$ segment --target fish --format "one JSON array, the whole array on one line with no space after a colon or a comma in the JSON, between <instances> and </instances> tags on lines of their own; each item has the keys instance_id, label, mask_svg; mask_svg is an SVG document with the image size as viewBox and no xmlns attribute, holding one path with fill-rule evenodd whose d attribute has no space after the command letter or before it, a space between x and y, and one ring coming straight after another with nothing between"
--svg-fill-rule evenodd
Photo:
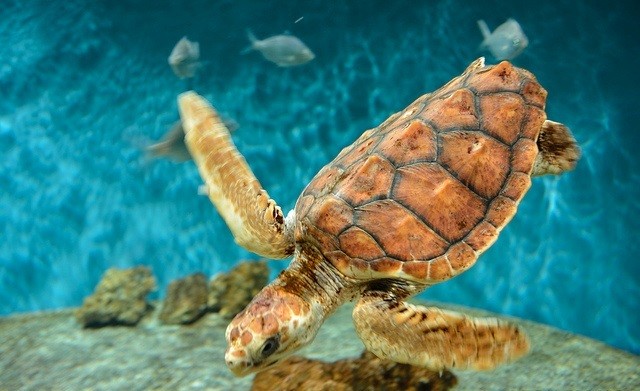
<instances>
[{"instance_id":1,"label":"fish","mask_svg":"<svg viewBox=\"0 0 640 391\"><path fill-rule=\"evenodd\" d=\"M145 147L147 154L152 158L166 158L174 162L179 163L192 160L192 156L188 150L184 140L185 134L181 121L176 121L170 128L168 132L157 142ZM223 117L222 120L224 124L230 132L233 132L239 128L238 122L228 117Z\"/></svg>"},{"instance_id":2,"label":"fish","mask_svg":"<svg viewBox=\"0 0 640 391\"><path fill-rule=\"evenodd\" d=\"M194 77L200 66L199 60L200 56L199 43L190 41L184 35L174 47L168 59L168 62L172 69L175 75L182 79Z\"/></svg>"},{"instance_id":3,"label":"fish","mask_svg":"<svg viewBox=\"0 0 640 391\"><path fill-rule=\"evenodd\" d=\"M266 59L282 67L288 67L302 65L314 59L316 55L298 38L289 34L277 35L261 40L257 39L250 30L246 32L251 43L252 44L241 53L244 54L253 50L259 51Z\"/></svg>"},{"instance_id":4,"label":"fish","mask_svg":"<svg viewBox=\"0 0 640 391\"><path fill-rule=\"evenodd\" d=\"M484 39L480 46L480 49L488 49L497 60L510 60L521 54L528 45L528 40L517 20L510 18L491 32L484 20L478 20L477 22Z\"/></svg>"},{"instance_id":5,"label":"fish","mask_svg":"<svg viewBox=\"0 0 640 391\"><path fill-rule=\"evenodd\" d=\"M146 151L151 157L156 158L165 157L175 162L184 162L192 159L184 141L185 133L181 121L176 121L171 127L167 133L158 142L146 147Z\"/></svg>"}]
</instances>

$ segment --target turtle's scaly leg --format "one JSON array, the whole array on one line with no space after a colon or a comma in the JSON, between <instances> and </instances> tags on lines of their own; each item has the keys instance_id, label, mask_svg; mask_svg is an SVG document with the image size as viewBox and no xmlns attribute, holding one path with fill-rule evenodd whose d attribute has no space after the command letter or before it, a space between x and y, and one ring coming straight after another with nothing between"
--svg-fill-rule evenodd
<instances>
[{"instance_id":1,"label":"turtle's scaly leg","mask_svg":"<svg viewBox=\"0 0 640 391\"><path fill-rule=\"evenodd\" d=\"M361 298L354 307L353 316L356 329L366 348L379 357L398 362L435 369L450 368L485 370L494 368L500 364L512 361L526 354L529 349L528 337L515 325L503 322L493 318L476 318L452 311L444 310L434 307L417 306L397 300L393 294L380 292L370 292Z\"/></svg>"},{"instance_id":2,"label":"turtle's scaly leg","mask_svg":"<svg viewBox=\"0 0 640 391\"><path fill-rule=\"evenodd\" d=\"M539 152L536 158L531 176L537 176L551 174L557 175L570 170L574 169L580 157L580 150L575 139L569 129L564 125L555 121L546 120L543 124L537 142Z\"/></svg>"},{"instance_id":3,"label":"turtle's scaly leg","mask_svg":"<svg viewBox=\"0 0 640 391\"><path fill-rule=\"evenodd\" d=\"M185 133L185 141L205 183L208 195L227 224L238 244L255 253L270 258L284 258L292 254L294 247L292 231L286 224L281 208L272 200L254 175L243 157L238 151L232 141L228 130L217 113L206 100L194 92L190 91L180 95L178 99L180 113Z\"/></svg>"}]
</instances>

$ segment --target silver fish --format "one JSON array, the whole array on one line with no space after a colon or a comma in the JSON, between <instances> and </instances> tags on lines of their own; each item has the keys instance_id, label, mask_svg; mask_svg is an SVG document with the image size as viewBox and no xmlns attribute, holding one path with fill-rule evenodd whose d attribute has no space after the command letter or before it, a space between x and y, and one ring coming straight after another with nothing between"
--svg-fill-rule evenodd
<instances>
[{"instance_id":1,"label":"silver fish","mask_svg":"<svg viewBox=\"0 0 640 391\"><path fill-rule=\"evenodd\" d=\"M484 38L480 46L481 49L488 49L497 60L511 60L520 54L528 45L528 40L521 27L515 19L510 18L499 26L492 33L483 19L477 22Z\"/></svg>"},{"instance_id":2,"label":"silver fish","mask_svg":"<svg viewBox=\"0 0 640 391\"><path fill-rule=\"evenodd\" d=\"M192 159L184 140L185 136L184 130L181 121L176 121L171 127L167 133L162 137L160 141L146 147L146 151L151 158L160 158L165 157L175 162L184 162ZM238 123L234 120L229 118L223 117L222 120L224 124L230 132L233 132L239 128Z\"/></svg>"},{"instance_id":3,"label":"silver fish","mask_svg":"<svg viewBox=\"0 0 640 391\"><path fill-rule=\"evenodd\" d=\"M200 43L189 41L186 36L178 41L168 58L168 62L176 76L180 78L190 78L194 76L200 66L199 57L200 57L199 44Z\"/></svg>"},{"instance_id":4,"label":"silver fish","mask_svg":"<svg viewBox=\"0 0 640 391\"><path fill-rule=\"evenodd\" d=\"M247 31L248 37L252 45L243 51L243 54L253 50L257 50L268 60L282 67L301 65L314 59L315 55L301 40L294 36L286 34L273 36L259 41L250 31Z\"/></svg>"}]
</instances>

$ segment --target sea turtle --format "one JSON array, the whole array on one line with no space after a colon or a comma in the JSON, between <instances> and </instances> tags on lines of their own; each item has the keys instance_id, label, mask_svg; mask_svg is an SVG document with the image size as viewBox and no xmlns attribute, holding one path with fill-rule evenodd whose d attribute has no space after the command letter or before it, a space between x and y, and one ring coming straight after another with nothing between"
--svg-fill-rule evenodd
<instances>
[{"instance_id":1,"label":"sea turtle","mask_svg":"<svg viewBox=\"0 0 640 391\"><path fill-rule=\"evenodd\" d=\"M567 126L547 120L544 108L547 94L531 73L505 62L486 67L482 57L474 62L459 76L431 94L424 95L374 129L367 130L314 177L297 200L295 208L285 218L280 207L267 195L234 145L226 128L207 101L192 91L181 94L178 99L187 145L207 186L209 195L240 246L268 258L294 257L288 267L230 322L226 332L228 346L225 356L227 365L238 377L266 368L312 341L326 317L344 302L355 301L353 316L355 327L366 348L381 358L435 369L452 368L489 369L522 356L529 350L529 339L518 326L492 318L478 318L451 311L406 303L405 299L470 268L514 215L518 204L531 184L531 175L558 174L574 168L580 152Z\"/></svg>"}]
</instances>

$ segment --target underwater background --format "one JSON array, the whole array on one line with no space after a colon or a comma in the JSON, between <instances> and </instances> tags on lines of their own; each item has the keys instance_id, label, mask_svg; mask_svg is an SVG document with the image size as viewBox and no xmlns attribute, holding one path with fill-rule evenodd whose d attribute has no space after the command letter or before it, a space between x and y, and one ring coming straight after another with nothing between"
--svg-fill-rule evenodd
<instances>
[{"instance_id":1,"label":"underwater background","mask_svg":"<svg viewBox=\"0 0 640 391\"><path fill-rule=\"evenodd\" d=\"M0 315L81 305L107 268L149 265L159 281L158 298L170 281L200 271L210 275L231 269L240 260L258 258L237 245L209 200L196 193L201 180L193 163L177 163L146 157L143 147L162 137L177 119L176 95L193 88L241 126L232 136L264 187L286 212L293 207L298 195L318 170L361 133L462 72L471 61L484 54L489 64L497 61L478 47L482 39L476 21L483 18L492 30L509 17L516 18L529 38L529 45L513 64L531 70L548 91L547 116L570 126L584 154L575 171L560 177L536 178L514 219L472 269L421 294L422 298L472 306L542 322L603 341L636 354L640 353L640 206L639 111L640 15L633 3L596 1L431 1L304 1L72 1L0 0ZM314 61L298 67L282 68L264 60L258 53L239 54L248 45L247 28L260 38L287 31L303 40L316 54ZM175 43L184 35L200 44L202 67L195 79L179 80L166 62ZM286 261L272 261L273 274L286 266Z\"/></svg>"}]
</instances>

